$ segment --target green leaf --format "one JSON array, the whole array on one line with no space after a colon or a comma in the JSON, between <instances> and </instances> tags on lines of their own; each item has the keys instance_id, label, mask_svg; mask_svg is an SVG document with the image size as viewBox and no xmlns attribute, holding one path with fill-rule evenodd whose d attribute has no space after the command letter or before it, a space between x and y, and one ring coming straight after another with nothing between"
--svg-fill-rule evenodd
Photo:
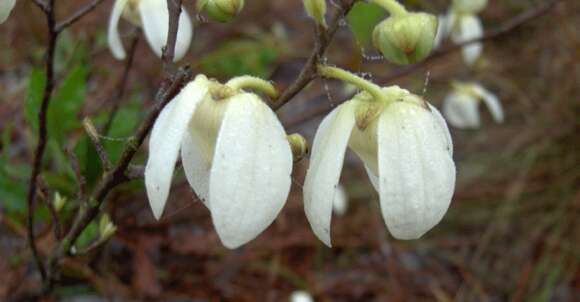
<instances>
[{"instance_id":1,"label":"green leaf","mask_svg":"<svg viewBox=\"0 0 580 302\"><path fill-rule=\"evenodd\" d=\"M49 137L56 139L57 142L62 143L67 132L73 129L80 127L80 122L77 115L85 99L86 91L86 85L88 70L87 64L80 63L73 67L53 96L48 111L48 129Z\"/></svg>"},{"instance_id":2,"label":"green leaf","mask_svg":"<svg viewBox=\"0 0 580 302\"><path fill-rule=\"evenodd\" d=\"M33 69L29 77L27 93L25 101L24 109L25 117L26 122L31 126L34 131L37 131L38 127L38 114L40 109L44 87L46 83L46 76L44 72L37 69Z\"/></svg>"},{"instance_id":3,"label":"green leaf","mask_svg":"<svg viewBox=\"0 0 580 302\"><path fill-rule=\"evenodd\" d=\"M372 33L374 28L378 23L386 14L383 8L375 4L361 2L357 2L348 15L347 18L349 26L354 35L358 45L362 47L367 47L371 42Z\"/></svg>"},{"instance_id":4,"label":"green leaf","mask_svg":"<svg viewBox=\"0 0 580 302\"><path fill-rule=\"evenodd\" d=\"M97 239L98 239L99 234L98 221L94 220L90 223L89 223L79 236L75 244L78 250L88 246L90 243Z\"/></svg>"},{"instance_id":5,"label":"green leaf","mask_svg":"<svg viewBox=\"0 0 580 302\"><path fill-rule=\"evenodd\" d=\"M270 67L279 55L277 49L269 45L264 41L249 39L242 39L240 40L228 42L212 53L201 59L201 67L204 73L216 77L231 77L243 75L251 75L264 78L268 76L270 72Z\"/></svg>"},{"instance_id":6,"label":"green leaf","mask_svg":"<svg viewBox=\"0 0 580 302\"><path fill-rule=\"evenodd\" d=\"M107 137L103 138L103 144L111 162L116 162L120 157L126 141L123 139L132 135L141 118L142 112L138 103L133 103L119 109L112 122Z\"/></svg>"}]
</instances>

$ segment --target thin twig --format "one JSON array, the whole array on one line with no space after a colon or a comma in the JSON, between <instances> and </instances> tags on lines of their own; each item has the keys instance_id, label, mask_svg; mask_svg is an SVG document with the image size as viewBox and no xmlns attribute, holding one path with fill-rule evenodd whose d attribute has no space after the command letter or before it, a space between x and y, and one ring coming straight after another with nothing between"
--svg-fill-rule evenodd
<instances>
[{"instance_id":1,"label":"thin twig","mask_svg":"<svg viewBox=\"0 0 580 302\"><path fill-rule=\"evenodd\" d=\"M78 159L71 147L66 147L65 152L69 159L71 163L71 167L75 175L76 180L77 184L77 198L78 200L82 200L85 196L85 191L86 181L85 177L81 174L80 164Z\"/></svg>"},{"instance_id":2,"label":"thin twig","mask_svg":"<svg viewBox=\"0 0 580 302\"><path fill-rule=\"evenodd\" d=\"M61 226L57 211L54 204L51 200L49 191L47 185L41 180L38 181L42 184L39 187L39 194L38 194L45 204L48 209L51 216L52 223L52 227L54 235L57 240L61 238Z\"/></svg>"},{"instance_id":3,"label":"thin twig","mask_svg":"<svg viewBox=\"0 0 580 302\"><path fill-rule=\"evenodd\" d=\"M54 87L54 58L58 33L54 30L55 26L54 0L50 0L46 2L37 1L34 2L45 12L47 22L48 36L48 44L45 57L45 65L46 81L43 93L42 101L38 115L38 141L34 153L34 158L31 176L28 184L27 203L27 215L28 243L34 259L44 280L46 277L46 270L42 261L39 255L35 240L34 229L34 210L36 202L38 179L41 172L42 161L46 146L47 140L47 116L48 108Z\"/></svg>"},{"instance_id":4,"label":"thin twig","mask_svg":"<svg viewBox=\"0 0 580 302\"><path fill-rule=\"evenodd\" d=\"M112 165L108 157L108 155L103 145L101 144L100 137L95 127L90 118L86 117L83 121L83 127L90 139L93 144L101 162L104 171L107 172L111 170Z\"/></svg>"},{"instance_id":5,"label":"thin twig","mask_svg":"<svg viewBox=\"0 0 580 302\"><path fill-rule=\"evenodd\" d=\"M315 47L309 57L296 80L287 88L282 93L272 106L274 110L278 110L287 103L295 96L316 77L316 67L321 59L324 55L338 28L341 21L348 13L357 0L345 0L342 4L336 11L332 17L327 29L316 24L316 34Z\"/></svg>"},{"instance_id":6,"label":"thin twig","mask_svg":"<svg viewBox=\"0 0 580 302\"><path fill-rule=\"evenodd\" d=\"M40 0L33 0L33 4L34 3L46 14L48 14L50 11L51 10L48 3L46 1Z\"/></svg>"},{"instance_id":7,"label":"thin twig","mask_svg":"<svg viewBox=\"0 0 580 302\"><path fill-rule=\"evenodd\" d=\"M182 0L166 0L169 11L169 30L167 38L166 44L163 48L162 55L163 67L166 73L166 74L170 74L175 54L175 48L177 37L179 22L179 18L182 11Z\"/></svg>"},{"instance_id":8,"label":"thin twig","mask_svg":"<svg viewBox=\"0 0 580 302\"><path fill-rule=\"evenodd\" d=\"M95 9L100 3L104 2L104 0L91 0L90 2L84 5L70 16L68 17L64 20L56 24L55 30L56 32L60 32L70 26Z\"/></svg>"},{"instance_id":9,"label":"thin twig","mask_svg":"<svg viewBox=\"0 0 580 302\"><path fill-rule=\"evenodd\" d=\"M48 262L47 281L44 286L47 291L51 290L58 272L58 266L62 259L74 244L81 233L86 227L99 213L102 205L110 191L120 184L129 180L127 175L127 171L133 158L151 130L155 121L163 109L181 90L185 84L191 80L192 73L188 66L177 70L174 75L169 75L163 82L155 98L155 104L143 120L136 133L125 145L123 152L117 164L108 172L106 172L104 176L88 199L88 202L81 205L73 222L72 226L61 241L59 241L50 254ZM181 11L181 6L176 6L170 5L170 24L175 24L175 26L169 26L168 40L174 44L167 45L164 49L164 59L172 58L175 47L179 16ZM180 5L182 1L178 1Z\"/></svg>"}]
</instances>

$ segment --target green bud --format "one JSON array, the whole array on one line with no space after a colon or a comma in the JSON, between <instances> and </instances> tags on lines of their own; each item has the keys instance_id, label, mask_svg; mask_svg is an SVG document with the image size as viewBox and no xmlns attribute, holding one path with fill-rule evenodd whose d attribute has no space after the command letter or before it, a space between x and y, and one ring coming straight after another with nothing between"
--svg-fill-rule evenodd
<instances>
[{"instance_id":1,"label":"green bud","mask_svg":"<svg viewBox=\"0 0 580 302\"><path fill-rule=\"evenodd\" d=\"M59 212L63 208L67 201L66 197L61 196L59 193L60 192L56 192L54 196L53 203L54 208L56 212Z\"/></svg>"},{"instance_id":2,"label":"green bud","mask_svg":"<svg viewBox=\"0 0 580 302\"><path fill-rule=\"evenodd\" d=\"M452 9L458 13L465 14L476 14L483 10L487 5L488 1L489 0L453 0L452 7Z\"/></svg>"},{"instance_id":3,"label":"green bud","mask_svg":"<svg viewBox=\"0 0 580 302\"><path fill-rule=\"evenodd\" d=\"M103 214L99 222L99 231L101 239L106 240L108 239L116 232L117 228L112 222L107 214Z\"/></svg>"},{"instance_id":4,"label":"green bud","mask_svg":"<svg viewBox=\"0 0 580 302\"><path fill-rule=\"evenodd\" d=\"M207 16L216 21L221 22L228 22L233 20L240 12L244 6L244 0L197 0L197 8L198 12L205 12Z\"/></svg>"},{"instance_id":5,"label":"green bud","mask_svg":"<svg viewBox=\"0 0 580 302\"><path fill-rule=\"evenodd\" d=\"M287 139L290 145L292 152L294 160L294 162L297 162L304 158L309 152L309 145L306 139L301 135L297 133L295 133L288 136L287 135Z\"/></svg>"},{"instance_id":6,"label":"green bud","mask_svg":"<svg viewBox=\"0 0 580 302\"><path fill-rule=\"evenodd\" d=\"M400 15L395 15L388 18L376 26L373 33L373 43L388 60L397 64L411 64L419 61L428 56L433 48L438 24L437 18L432 15L424 13L408 13Z\"/></svg>"},{"instance_id":7,"label":"green bud","mask_svg":"<svg viewBox=\"0 0 580 302\"><path fill-rule=\"evenodd\" d=\"M324 0L303 0L303 2L307 15L313 19L320 25L326 27L326 22L325 17L327 9L326 1Z\"/></svg>"}]
</instances>

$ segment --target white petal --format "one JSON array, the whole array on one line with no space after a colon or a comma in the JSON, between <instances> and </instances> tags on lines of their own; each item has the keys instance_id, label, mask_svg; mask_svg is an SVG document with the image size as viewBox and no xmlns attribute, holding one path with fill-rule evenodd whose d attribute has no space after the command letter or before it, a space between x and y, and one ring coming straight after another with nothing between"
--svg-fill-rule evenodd
<instances>
[{"instance_id":1,"label":"white petal","mask_svg":"<svg viewBox=\"0 0 580 302\"><path fill-rule=\"evenodd\" d=\"M447 146L450 156L453 157L453 144L451 135L449 129L445 120L439 110L430 104L428 104L429 107L436 121L439 125L440 132L446 139Z\"/></svg>"},{"instance_id":2,"label":"white petal","mask_svg":"<svg viewBox=\"0 0 580 302\"><path fill-rule=\"evenodd\" d=\"M182 141L190 120L198 103L207 95L207 79L203 76L198 76L194 81L189 83L164 109L155 123L153 127L149 143L149 155L145 170L145 183L148 197L151 208L156 219L161 218L169 192L174 169Z\"/></svg>"},{"instance_id":3,"label":"white petal","mask_svg":"<svg viewBox=\"0 0 580 302\"><path fill-rule=\"evenodd\" d=\"M464 15L459 20L459 25L458 29L453 32L452 38L455 43L461 43L472 40L480 38L483 36L483 27L480 20L477 16L471 15ZM467 65L471 65L479 58L482 52L483 48L483 44L480 42L475 42L463 47L462 52L463 58Z\"/></svg>"},{"instance_id":4,"label":"white petal","mask_svg":"<svg viewBox=\"0 0 580 302\"><path fill-rule=\"evenodd\" d=\"M349 201L347 193L345 189L342 185L338 185L335 192L335 197L333 203L333 209L334 213L341 216L345 214L347 210L349 205Z\"/></svg>"},{"instance_id":5,"label":"white petal","mask_svg":"<svg viewBox=\"0 0 580 302\"><path fill-rule=\"evenodd\" d=\"M321 123L316 133L311 154L310 163L306 176L303 188L305 212L309 222L316 236L329 247L331 246L330 229L333 203L341 172L343 166L344 158L348 142L355 123L354 111L351 103L345 103L332 111Z\"/></svg>"},{"instance_id":6,"label":"white petal","mask_svg":"<svg viewBox=\"0 0 580 302\"><path fill-rule=\"evenodd\" d=\"M448 149L447 139L441 131L439 122L431 111L413 104L399 102L390 105L380 118L378 127L379 151L380 200L383 217L388 228L393 236L400 239L415 239L420 237L439 222L449 207L455 184L455 166Z\"/></svg>"},{"instance_id":7,"label":"white petal","mask_svg":"<svg viewBox=\"0 0 580 302\"><path fill-rule=\"evenodd\" d=\"M183 138L183 142L181 146L181 153L182 163L188 182L202 202L206 205L209 200L209 186L210 172L213 154L205 154L200 145L204 143L193 131L188 131Z\"/></svg>"},{"instance_id":8,"label":"white petal","mask_svg":"<svg viewBox=\"0 0 580 302\"><path fill-rule=\"evenodd\" d=\"M167 1L155 0L140 0L138 7L141 19L146 38L151 47L157 56L161 57L163 48L167 42L169 14L167 5ZM191 20L186 10L183 9L180 17L175 52L174 61L178 61L186 54L191 42L193 30Z\"/></svg>"},{"instance_id":9,"label":"white petal","mask_svg":"<svg viewBox=\"0 0 580 302\"><path fill-rule=\"evenodd\" d=\"M119 35L118 27L119 21L125 8L127 4L128 0L116 0L113 7L111 15L109 20L108 35L107 34L108 41L108 45L112 53L115 58L121 60L126 57L126 53L124 49L123 44Z\"/></svg>"},{"instance_id":10,"label":"white petal","mask_svg":"<svg viewBox=\"0 0 580 302\"><path fill-rule=\"evenodd\" d=\"M473 88L476 94L478 94L486 105L496 123L502 123L504 119L504 113L503 108L497 96L489 91L478 84L474 84Z\"/></svg>"},{"instance_id":11,"label":"white petal","mask_svg":"<svg viewBox=\"0 0 580 302\"><path fill-rule=\"evenodd\" d=\"M254 94L244 93L233 97L225 112L218 136L211 170L209 192L210 200L209 205L214 225L221 240L226 247L235 248L253 239L271 224L285 203L291 184L291 173L293 162L291 150L284 129L273 111Z\"/></svg>"},{"instance_id":12,"label":"white petal","mask_svg":"<svg viewBox=\"0 0 580 302\"><path fill-rule=\"evenodd\" d=\"M480 125L480 120L478 108L478 100L469 94L461 93L452 93L446 97L443 104L443 112L447 121L453 126L461 129L478 128Z\"/></svg>"},{"instance_id":13,"label":"white petal","mask_svg":"<svg viewBox=\"0 0 580 302\"><path fill-rule=\"evenodd\" d=\"M367 174L374 189L378 192L379 192L379 178L365 163L364 167Z\"/></svg>"},{"instance_id":14,"label":"white petal","mask_svg":"<svg viewBox=\"0 0 580 302\"><path fill-rule=\"evenodd\" d=\"M0 24L4 22L9 16L12 10L15 5L15 0L1 0L0 3Z\"/></svg>"}]
</instances>

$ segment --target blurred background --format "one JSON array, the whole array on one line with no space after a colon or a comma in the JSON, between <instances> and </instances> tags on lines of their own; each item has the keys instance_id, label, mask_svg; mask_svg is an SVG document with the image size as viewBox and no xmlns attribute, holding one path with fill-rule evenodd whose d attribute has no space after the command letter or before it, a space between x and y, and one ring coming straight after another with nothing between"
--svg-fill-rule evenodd
<instances>
[{"instance_id":1,"label":"blurred background","mask_svg":"<svg viewBox=\"0 0 580 302\"><path fill-rule=\"evenodd\" d=\"M327 248L315 238L304 215L301 187L308 164L307 158L295 165L292 191L287 204L275 222L255 240L237 250L227 250L218 240L207 209L199 202L179 171L163 218L158 223L151 214L141 179L122 186L111 193L104 209L118 229L110 241L98 243L98 220L89 226L76 245L79 256L65 261L62 281L48 301L154 300L173 301L286 301L293 291L306 290L318 301L580 301L580 1L564 0L547 12L494 39L485 42L483 55L473 67L465 66L458 51L450 51L410 71L380 59L368 42L372 27L386 16L379 8L366 6L356 7L342 24L327 54L327 62L352 70L383 85L398 85L423 96L439 109L454 80L477 81L499 96L506 112L505 122L497 125L482 108L482 126L476 130L452 129L458 175L453 204L441 223L419 240L402 241L391 238L380 215L378 199L356 155L348 153L341 180L349 201L345 214L332 216L333 249ZM60 213L63 229L68 227L78 204L76 179L68 153L75 153L89 191L99 178L103 169L81 126L82 117L89 116L100 129L109 123L102 141L114 161L149 107L163 75L161 63L138 32L125 22L122 27L126 49L136 40L134 61L129 70L124 92L119 99L118 89L127 62L114 60L106 45L107 24L113 1L107 1L59 37L56 61L57 86L49 112L49 141L42 178L43 199L65 201ZM27 300L41 288L40 276L34 266L25 240L26 190L37 124L34 120L43 83L42 65L46 39L44 15L29 1L18 1L12 15L0 28L0 301ZM312 21L305 15L301 1L254 1L248 1L240 17L228 25L198 20L190 53L180 64L191 64L193 71L224 80L236 75L251 74L274 80L282 89L294 80L313 46ZM323 115L348 97L350 91L335 81L316 80L280 111L280 117L289 132L301 132L310 142ZM486 31L502 27L518 15L541 5L542 0L492 0L481 16ZM48 208L40 202L35 226L42 255L55 243ZM407 7L440 15L446 13L450 1L405 0ZM66 16L81 4L76 1L58 1L58 16ZM132 163L143 164L147 154L143 151ZM184 1L190 14L194 16L194 1ZM114 105L120 109L111 117Z\"/></svg>"}]
</instances>

